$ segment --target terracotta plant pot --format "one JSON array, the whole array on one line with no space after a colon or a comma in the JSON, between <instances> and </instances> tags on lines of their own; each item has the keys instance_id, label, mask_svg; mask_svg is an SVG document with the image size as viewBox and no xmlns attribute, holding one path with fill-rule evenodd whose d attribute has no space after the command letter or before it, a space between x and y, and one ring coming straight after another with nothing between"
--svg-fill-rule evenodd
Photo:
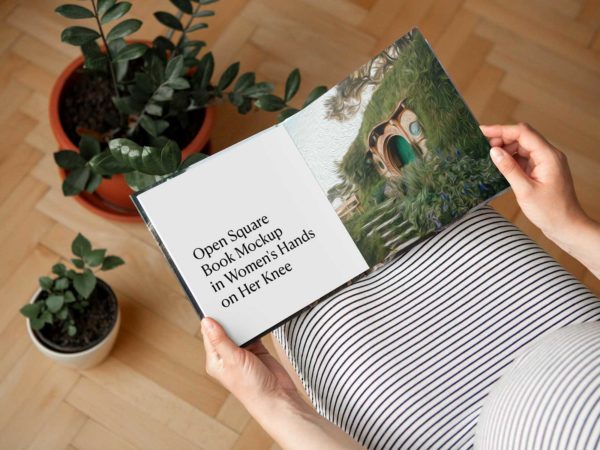
<instances>
[{"instance_id":1,"label":"terracotta plant pot","mask_svg":"<svg viewBox=\"0 0 600 450\"><path fill-rule=\"evenodd\" d=\"M103 179L99 186L93 194L84 192L74 197L78 202L88 209L104 217L115 220L130 222L139 222L141 219L129 197L133 192L126 183L123 175L118 174L108 179ZM56 81L51 92L49 107L49 115L51 128L60 149L73 150L78 151L78 147L68 136L61 123L59 109L64 89L76 80L77 72L83 65L83 56L80 56L65 68ZM201 151L207 146L213 129L215 117L215 106L210 106L205 109L203 122L197 134L187 146L182 149L182 159L192 154ZM58 168L63 181L66 176L64 169Z\"/></svg>"},{"instance_id":2,"label":"terracotta plant pot","mask_svg":"<svg viewBox=\"0 0 600 450\"><path fill-rule=\"evenodd\" d=\"M88 369L101 363L109 354L116 340L120 326L121 316L116 296L108 284L98 278L98 283L101 283L106 291L110 294L110 298L114 301L116 313L111 328L107 334L96 341L87 346L76 349L63 349L42 336L40 332L32 329L29 318L27 320L27 328L29 336L38 350L47 357L60 364L69 367L81 370ZM42 290L38 289L29 302L34 304Z\"/></svg>"}]
</instances>

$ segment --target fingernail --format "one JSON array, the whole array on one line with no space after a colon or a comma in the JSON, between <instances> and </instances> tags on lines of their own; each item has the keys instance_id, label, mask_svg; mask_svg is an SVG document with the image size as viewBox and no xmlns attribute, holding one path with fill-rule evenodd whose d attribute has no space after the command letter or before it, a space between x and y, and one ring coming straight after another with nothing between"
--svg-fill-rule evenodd
<instances>
[{"instance_id":1,"label":"fingernail","mask_svg":"<svg viewBox=\"0 0 600 450\"><path fill-rule=\"evenodd\" d=\"M204 331L209 332L213 330L214 329L214 325L211 320L205 318L201 321L201 325Z\"/></svg>"},{"instance_id":2,"label":"fingernail","mask_svg":"<svg viewBox=\"0 0 600 450\"><path fill-rule=\"evenodd\" d=\"M499 162L504 156L504 152L500 149L496 147L492 147L490 151L491 158L495 161Z\"/></svg>"}]
</instances>

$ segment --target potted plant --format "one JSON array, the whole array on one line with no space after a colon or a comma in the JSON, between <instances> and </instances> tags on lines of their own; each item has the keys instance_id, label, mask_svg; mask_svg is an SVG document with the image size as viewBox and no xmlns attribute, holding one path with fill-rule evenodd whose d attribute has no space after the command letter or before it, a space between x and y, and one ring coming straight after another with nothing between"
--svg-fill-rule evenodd
<instances>
[{"instance_id":1,"label":"potted plant","mask_svg":"<svg viewBox=\"0 0 600 450\"><path fill-rule=\"evenodd\" d=\"M85 369L98 364L108 355L116 339L120 323L120 314L116 296L110 286L95 275L95 271L106 271L122 265L124 261L118 256L106 255L106 249L92 249L90 241L79 233L72 243L71 249L75 257L71 259L72 269L60 262L52 267L53 276L43 276L39 278L39 287L28 304L22 307L20 311L27 319L28 332L35 346L45 355L57 362L74 368Z\"/></svg>"},{"instance_id":2,"label":"potted plant","mask_svg":"<svg viewBox=\"0 0 600 450\"><path fill-rule=\"evenodd\" d=\"M61 34L62 41L81 48L82 56L71 63L59 77L52 91L50 105L50 123L61 150L53 155L63 177L63 194L76 197L88 207L107 217L128 220L140 220L129 198L130 193L202 158L211 134L214 118L214 103L225 100L235 105L240 114L245 114L255 108L267 111L280 111L280 121L298 111L288 105L300 86L300 73L296 68L288 76L283 97L275 96L273 83L257 82L254 72L239 73L240 63L234 62L217 78L214 73L215 61L209 51L199 56L206 43L192 38L191 33L209 26L202 20L215 14L204 7L218 0L171 0L177 12L157 11L154 17L170 31L164 36L157 36L152 42L127 40L143 26L140 20L126 17L131 7L130 2L111 0L88 0L86 4L65 4L55 9L58 14L73 20L89 20L90 26L68 26ZM326 91L325 87L319 86L310 93L305 106Z\"/></svg>"}]
</instances>

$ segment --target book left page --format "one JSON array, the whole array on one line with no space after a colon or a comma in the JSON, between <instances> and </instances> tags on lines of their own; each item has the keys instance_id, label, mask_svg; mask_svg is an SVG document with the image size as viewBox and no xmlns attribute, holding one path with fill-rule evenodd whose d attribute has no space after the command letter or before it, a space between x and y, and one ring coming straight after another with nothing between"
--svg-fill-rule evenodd
<instances>
[{"instance_id":1,"label":"book left page","mask_svg":"<svg viewBox=\"0 0 600 450\"><path fill-rule=\"evenodd\" d=\"M275 126L203 161L192 166L182 173L138 194L134 200L170 262L185 290L199 313L217 319L237 345L244 344L267 331L366 270L368 266L284 128Z\"/></svg>"}]
</instances>

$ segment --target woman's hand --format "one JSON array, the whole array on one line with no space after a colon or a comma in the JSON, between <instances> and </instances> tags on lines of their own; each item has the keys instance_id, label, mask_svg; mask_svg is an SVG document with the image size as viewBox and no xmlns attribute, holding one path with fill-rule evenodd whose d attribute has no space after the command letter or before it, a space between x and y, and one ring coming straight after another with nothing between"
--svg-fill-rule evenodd
<instances>
[{"instance_id":1,"label":"woman's hand","mask_svg":"<svg viewBox=\"0 0 600 450\"><path fill-rule=\"evenodd\" d=\"M515 194L518 203L525 215L547 236L563 249L578 259L597 276L600 270L600 226L585 214L577 199L571 175L565 155L527 124L509 125L480 126L482 131L489 141L491 146L490 154L494 163L510 184Z\"/></svg>"},{"instance_id":2,"label":"woman's hand","mask_svg":"<svg viewBox=\"0 0 600 450\"><path fill-rule=\"evenodd\" d=\"M269 399L302 400L292 380L286 371L267 350L261 341L257 341L242 349L232 342L218 323L210 318L204 318L202 322L202 331L206 353L206 367L207 373L218 381L244 404Z\"/></svg>"},{"instance_id":3,"label":"woman's hand","mask_svg":"<svg viewBox=\"0 0 600 450\"><path fill-rule=\"evenodd\" d=\"M340 429L317 414L301 397L288 373L266 349L259 340L244 348L237 347L229 338L221 326L211 318L203 318L202 323L202 332L206 355L206 372L218 381L235 396L270 435L285 449L358 449L362 448Z\"/></svg>"}]
</instances>

